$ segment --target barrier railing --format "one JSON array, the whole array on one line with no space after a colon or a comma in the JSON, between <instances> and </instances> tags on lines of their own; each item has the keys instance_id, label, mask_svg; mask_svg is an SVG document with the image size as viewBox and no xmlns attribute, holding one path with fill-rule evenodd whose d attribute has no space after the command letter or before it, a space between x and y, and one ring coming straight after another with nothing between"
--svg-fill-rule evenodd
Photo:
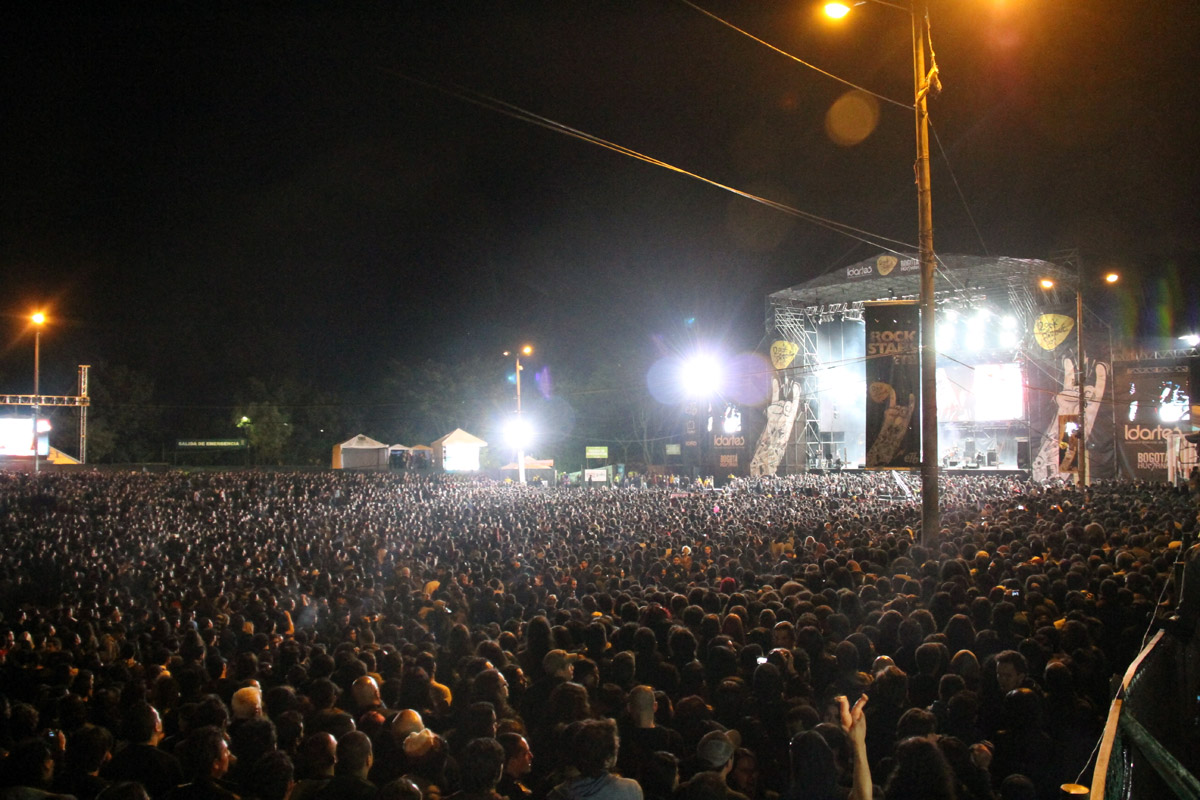
<instances>
[{"instance_id":1,"label":"barrier railing","mask_svg":"<svg viewBox=\"0 0 1200 800\"><path fill-rule=\"evenodd\" d=\"M1185 571L1200 569L1200 552L1194 548L1189 554L1189 564L1177 572L1177 585L1183 584L1176 624L1157 632L1128 668L1110 708L1093 775L1090 796L1092 800L1156 800L1172 797L1200 800L1200 781L1195 777L1200 739L1200 652L1193 609L1200 608L1200 581L1183 582Z\"/></svg>"}]
</instances>

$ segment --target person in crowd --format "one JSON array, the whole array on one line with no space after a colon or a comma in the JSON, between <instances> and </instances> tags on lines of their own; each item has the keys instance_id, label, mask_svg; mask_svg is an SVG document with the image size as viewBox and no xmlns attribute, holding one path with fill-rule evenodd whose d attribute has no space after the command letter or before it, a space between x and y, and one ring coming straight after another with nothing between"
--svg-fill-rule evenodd
<instances>
[{"instance_id":1,"label":"person in crowd","mask_svg":"<svg viewBox=\"0 0 1200 800\"><path fill-rule=\"evenodd\" d=\"M573 723L567 734L570 751L569 762L576 772L576 776L555 786L547 796L552 800L643 800L644 795L640 786L635 780L619 776L612 771L615 767L618 753L618 739L616 722L611 719L596 720L587 719Z\"/></svg>"},{"instance_id":2,"label":"person in crowd","mask_svg":"<svg viewBox=\"0 0 1200 800\"><path fill-rule=\"evenodd\" d=\"M154 800L159 800L175 787L183 782L183 771L180 762L174 755L158 746L163 738L163 725L158 711L149 703L143 700L133 704L126 710L121 730L125 744L116 751L110 760L101 767L100 776L114 783L135 781L142 785Z\"/></svg>"},{"instance_id":3,"label":"person in crowd","mask_svg":"<svg viewBox=\"0 0 1200 800\"><path fill-rule=\"evenodd\" d=\"M482 737L474 739L467 743L459 759L460 777L460 790L448 796L447 800L503 800L503 796L497 793L496 788L504 773L505 757L504 749L495 738Z\"/></svg>"},{"instance_id":4,"label":"person in crowd","mask_svg":"<svg viewBox=\"0 0 1200 800\"><path fill-rule=\"evenodd\" d=\"M370 738L362 731L350 731L337 741L337 761L333 776L328 782L313 795L314 800L373 800L376 793L376 786L367 779L373 762L373 752Z\"/></svg>"},{"instance_id":5,"label":"person in crowd","mask_svg":"<svg viewBox=\"0 0 1200 800\"><path fill-rule=\"evenodd\" d=\"M496 788L497 793L509 800L531 800L533 794L531 790L524 782L532 772L533 756L532 751L526 739L516 732L506 732L498 735L497 740L504 749L504 763L502 776Z\"/></svg>"}]
</instances>

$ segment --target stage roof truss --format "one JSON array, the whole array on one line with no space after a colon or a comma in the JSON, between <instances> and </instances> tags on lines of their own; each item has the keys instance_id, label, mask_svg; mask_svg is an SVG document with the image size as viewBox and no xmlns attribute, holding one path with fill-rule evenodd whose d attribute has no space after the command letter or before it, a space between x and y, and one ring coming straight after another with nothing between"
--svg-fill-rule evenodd
<instances>
[{"instance_id":1,"label":"stage roof truss","mask_svg":"<svg viewBox=\"0 0 1200 800\"><path fill-rule=\"evenodd\" d=\"M1014 313L1029 317L1042 307L1073 301L1078 279L1077 267L1045 260L1002 257L940 255L935 285L935 298L939 304L950 302L965 303L983 297L1006 298ZM884 276L879 265L886 255L865 260L768 295L768 303L775 308L785 307L804 311L821 322L860 319L863 302L915 299L920 295L919 272L915 256L893 259L895 263ZM1038 282L1049 277L1055 284L1052 290L1041 289Z\"/></svg>"}]
</instances>

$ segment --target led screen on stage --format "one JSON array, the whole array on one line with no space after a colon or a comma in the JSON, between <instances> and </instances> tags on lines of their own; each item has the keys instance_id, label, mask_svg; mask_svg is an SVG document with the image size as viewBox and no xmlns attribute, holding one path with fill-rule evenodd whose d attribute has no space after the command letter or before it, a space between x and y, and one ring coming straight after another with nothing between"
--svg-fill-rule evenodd
<instances>
[{"instance_id":1,"label":"led screen on stage","mask_svg":"<svg viewBox=\"0 0 1200 800\"><path fill-rule=\"evenodd\" d=\"M0 419L0 456L15 457L32 457L32 417L6 417ZM49 455L48 434L50 427L49 420L40 418L38 426L39 439L38 454L44 456Z\"/></svg>"},{"instance_id":2,"label":"led screen on stage","mask_svg":"<svg viewBox=\"0 0 1200 800\"><path fill-rule=\"evenodd\" d=\"M974 370L975 421L1003 421L1022 419L1024 410L1022 379L1020 365L1013 363L979 365Z\"/></svg>"},{"instance_id":3,"label":"led screen on stage","mask_svg":"<svg viewBox=\"0 0 1200 800\"><path fill-rule=\"evenodd\" d=\"M940 422L996 422L1022 419L1024 415L1023 388L1020 364L1014 363L978 365L974 367L958 364L939 367L937 371L938 417Z\"/></svg>"}]
</instances>

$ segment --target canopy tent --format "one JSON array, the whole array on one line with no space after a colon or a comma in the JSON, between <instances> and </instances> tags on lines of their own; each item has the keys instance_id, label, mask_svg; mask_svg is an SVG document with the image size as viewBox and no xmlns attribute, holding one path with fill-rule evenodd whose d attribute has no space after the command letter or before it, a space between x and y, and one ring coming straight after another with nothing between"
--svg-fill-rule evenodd
<instances>
[{"instance_id":1,"label":"canopy tent","mask_svg":"<svg viewBox=\"0 0 1200 800\"><path fill-rule=\"evenodd\" d=\"M456 429L432 443L434 468L448 472L473 472L479 470L480 450L487 446L487 442L461 429Z\"/></svg>"},{"instance_id":2,"label":"canopy tent","mask_svg":"<svg viewBox=\"0 0 1200 800\"><path fill-rule=\"evenodd\" d=\"M524 460L525 472L527 481L541 481L552 485L557 478L553 459L536 459L527 455ZM517 480L519 474L518 463L514 460L501 467L501 476L507 479Z\"/></svg>"},{"instance_id":3,"label":"canopy tent","mask_svg":"<svg viewBox=\"0 0 1200 800\"><path fill-rule=\"evenodd\" d=\"M360 434L350 439L333 447L332 466L335 469L373 469L384 468L388 466L389 446L364 435Z\"/></svg>"},{"instance_id":4,"label":"canopy tent","mask_svg":"<svg viewBox=\"0 0 1200 800\"><path fill-rule=\"evenodd\" d=\"M534 469L554 469L554 459L537 459L527 455L525 458L525 466L527 470ZM518 469L517 461L513 461L500 468L504 471L514 471Z\"/></svg>"}]
</instances>

